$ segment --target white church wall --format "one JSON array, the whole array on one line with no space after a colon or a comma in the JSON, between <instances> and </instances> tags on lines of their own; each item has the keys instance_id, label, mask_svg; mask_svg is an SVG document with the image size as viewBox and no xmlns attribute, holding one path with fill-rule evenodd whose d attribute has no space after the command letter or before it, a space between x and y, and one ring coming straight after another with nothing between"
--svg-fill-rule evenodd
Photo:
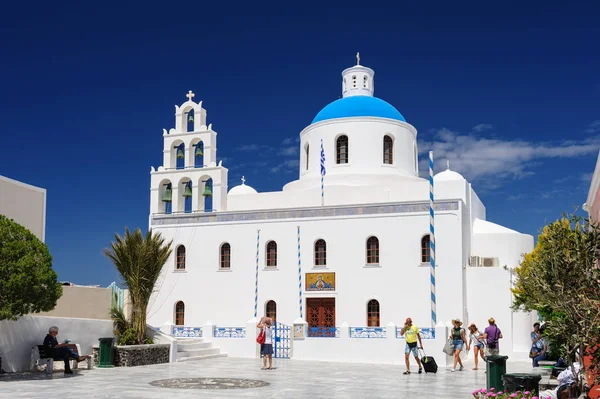
<instances>
[{"instance_id":1,"label":"white church wall","mask_svg":"<svg viewBox=\"0 0 600 399\"><path fill-rule=\"evenodd\" d=\"M217 325L238 326L253 316L254 304L256 241L256 229L260 228L258 316L263 315L266 302L271 299L277 302L277 320L289 325L299 316L298 301L297 226L301 225L302 272L336 272L336 290L332 292L303 292L306 316L306 298L324 296L336 298L336 325L347 322L354 326L364 326L366 322L366 302L377 297L381 307L381 323L399 322L410 316L418 326L430 326L429 265L420 265L420 238L429 231L429 214L387 215L363 217L349 217L324 220L280 221L263 221L260 225L245 223L181 227L156 226L155 229L174 241L174 245L184 244L187 248L186 271L175 271L174 254L168 261L150 306L148 323L161 326L165 321L173 322L175 302L182 300L186 304L185 325L202 326L208 319ZM462 303L454 299L461 289L462 244L456 240L456 232L460 227L460 217L454 212L440 212L437 217L438 285L438 318L446 320L462 314ZM380 267L366 267L365 252L367 237L376 235L380 241ZM313 244L319 237L327 241L327 269L313 266ZM264 254L267 240L276 240L278 247L278 270L266 270ZM231 244L231 270L219 270L219 248L224 241Z\"/></svg>"},{"instance_id":2,"label":"white church wall","mask_svg":"<svg viewBox=\"0 0 600 399\"><path fill-rule=\"evenodd\" d=\"M15 321L0 321L0 355L2 359L2 368L8 372L28 371L30 358L31 348L36 345L41 345L51 326L58 326L59 330L58 340L62 341L68 338L75 344L80 344L82 352L86 354L92 354L92 345L98 344L98 338L113 337L113 324L111 320L54 317L34 316L25 316Z\"/></svg>"},{"instance_id":3,"label":"white church wall","mask_svg":"<svg viewBox=\"0 0 600 399\"><path fill-rule=\"evenodd\" d=\"M484 234L479 234L475 232L473 236L472 256L495 257L499 258L499 265L514 268L520 264L524 254L531 252L533 249L533 237L530 235L517 233L517 232L512 233Z\"/></svg>"}]
</instances>

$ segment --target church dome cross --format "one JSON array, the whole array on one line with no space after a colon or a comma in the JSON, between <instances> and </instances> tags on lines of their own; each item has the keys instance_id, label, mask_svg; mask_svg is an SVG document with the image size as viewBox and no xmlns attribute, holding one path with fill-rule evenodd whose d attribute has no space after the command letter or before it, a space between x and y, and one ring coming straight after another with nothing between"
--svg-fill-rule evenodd
<instances>
[{"instance_id":1,"label":"church dome cross","mask_svg":"<svg viewBox=\"0 0 600 399\"><path fill-rule=\"evenodd\" d=\"M192 100L195 95L190 89L187 95L186 93L186 97L188 98L188 101L192 101Z\"/></svg>"}]
</instances>

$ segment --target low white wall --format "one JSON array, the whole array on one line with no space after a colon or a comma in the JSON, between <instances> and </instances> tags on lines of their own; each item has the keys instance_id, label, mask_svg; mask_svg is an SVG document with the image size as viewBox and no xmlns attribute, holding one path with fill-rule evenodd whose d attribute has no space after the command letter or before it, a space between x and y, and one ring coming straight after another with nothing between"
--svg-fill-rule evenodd
<instances>
[{"instance_id":1,"label":"low white wall","mask_svg":"<svg viewBox=\"0 0 600 399\"><path fill-rule=\"evenodd\" d=\"M386 338L349 338L349 327L340 327L340 338L310 338L294 340L292 358L300 360L346 362L404 365L405 339L396 338L396 325L388 325ZM445 367L451 364L451 358L445 355L442 350L449 332L445 326L437 326L435 339L422 339L425 354L434 357L439 367ZM413 358L410 363L416 367Z\"/></svg>"},{"instance_id":2,"label":"low white wall","mask_svg":"<svg viewBox=\"0 0 600 399\"><path fill-rule=\"evenodd\" d=\"M256 342L256 338L258 333L257 324L257 320L253 319L247 321L245 326L246 330L246 336L243 338L220 338L213 335L215 325L208 323L203 326L203 337L205 341L212 342L213 347L221 349L219 353L226 354L230 357L251 358L255 358L259 356L259 346Z\"/></svg>"},{"instance_id":3,"label":"low white wall","mask_svg":"<svg viewBox=\"0 0 600 399\"><path fill-rule=\"evenodd\" d=\"M92 354L92 345L99 343L97 338L106 337L113 337L113 325L112 320L85 319L36 316L25 316L16 321L0 321L0 353L3 369L8 372L14 372L28 370L30 359L31 347L35 345L41 345L51 326L58 326L59 334L57 338L60 342L68 338L73 343L80 344L82 352L86 354Z\"/></svg>"}]
</instances>

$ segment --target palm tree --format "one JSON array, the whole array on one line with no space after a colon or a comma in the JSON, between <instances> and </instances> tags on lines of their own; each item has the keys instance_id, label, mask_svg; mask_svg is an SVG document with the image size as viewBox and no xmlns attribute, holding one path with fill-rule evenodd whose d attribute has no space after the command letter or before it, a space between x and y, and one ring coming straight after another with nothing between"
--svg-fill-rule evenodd
<instances>
[{"instance_id":1,"label":"palm tree","mask_svg":"<svg viewBox=\"0 0 600 399\"><path fill-rule=\"evenodd\" d=\"M153 234L151 230L144 236L138 227L132 234L126 227L124 238L115 233L115 241L111 242L111 247L104 250L104 254L110 259L117 269L128 289L131 303L131 324L137 335L138 344L144 343L146 336L146 318L148 304L163 267L172 252L172 241L165 244L165 240L160 233Z\"/></svg>"}]
</instances>

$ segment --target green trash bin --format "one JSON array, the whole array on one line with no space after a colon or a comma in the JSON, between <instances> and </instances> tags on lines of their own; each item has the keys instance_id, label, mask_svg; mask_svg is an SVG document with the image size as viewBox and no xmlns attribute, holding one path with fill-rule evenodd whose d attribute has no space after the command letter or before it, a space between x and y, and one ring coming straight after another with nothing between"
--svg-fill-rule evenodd
<instances>
[{"instance_id":1,"label":"green trash bin","mask_svg":"<svg viewBox=\"0 0 600 399\"><path fill-rule=\"evenodd\" d=\"M109 368L113 366L114 338L110 337L111 338L99 338L99 361L98 368Z\"/></svg>"},{"instance_id":2,"label":"green trash bin","mask_svg":"<svg viewBox=\"0 0 600 399\"><path fill-rule=\"evenodd\" d=\"M486 375L487 390L489 391L493 387L497 393L499 391L504 391L503 377L506 373L506 361L508 358L508 356L495 355L485 356L487 374Z\"/></svg>"},{"instance_id":3,"label":"green trash bin","mask_svg":"<svg viewBox=\"0 0 600 399\"><path fill-rule=\"evenodd\" d=\"M503 380L506 392L527 391L533 392L535 395L539 395L539 382L542 377L540 374L516 373L512 373L510 374L506 374L503 376Z\"/></svg>"}]
</instances>

